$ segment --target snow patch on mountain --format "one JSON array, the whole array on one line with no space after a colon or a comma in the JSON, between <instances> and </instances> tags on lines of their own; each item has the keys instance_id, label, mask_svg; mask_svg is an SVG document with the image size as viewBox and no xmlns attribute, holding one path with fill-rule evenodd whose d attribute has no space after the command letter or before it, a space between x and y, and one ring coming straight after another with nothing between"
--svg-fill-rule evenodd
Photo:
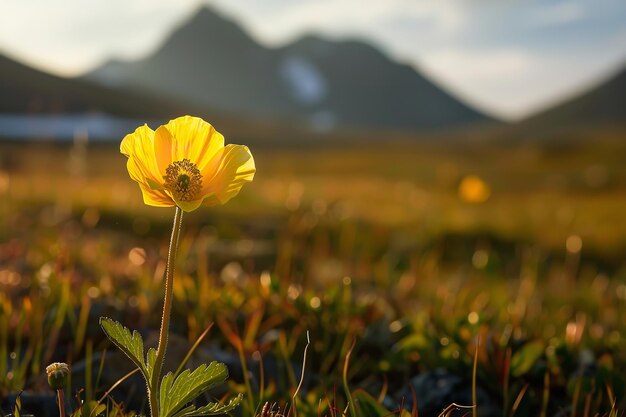
<instances>
[{"instance_id":1,"label":"snow patch on mountain","mask_svg":"<svg viewBox=\"0 0 626 417\"><path fill-rule=\"evenodd\" d=\"M294 98L300 103L304 105L313 105L322 101L328 95L328 85L322 73L308 60L304 58L296 56L287 56L280 64L279 73L287 83Z\"/></svg>"}]
</instances>

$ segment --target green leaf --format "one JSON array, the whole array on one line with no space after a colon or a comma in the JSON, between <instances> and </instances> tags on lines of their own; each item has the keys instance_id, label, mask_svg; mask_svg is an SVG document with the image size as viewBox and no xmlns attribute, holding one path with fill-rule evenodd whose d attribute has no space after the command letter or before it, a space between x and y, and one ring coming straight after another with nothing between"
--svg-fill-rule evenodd
<instances>
[{"instance_id":1,"label":"green leaf","mask_svg":"<svg viewBox=\"0 0 626 417\"><path fill-rule=\"evenodd\" d=\"M153 348L149 348L148 350L146 364L146 369L148 377L148 381L151 381L154 368L154 365L156 361L156 350Z\"/></svg>"},{"instance_id":2,"label":"green leaf","mask_svg":"<svg viewBox=\"0 0 626 417\"><path fill-rule=\"evenodd\" d=\"M394 347L395 350L406 351L425 349L429 347L431 341L422 334L412 334L401 339Z\"/></svg>"},{"instance_id":3,"label":"green leaf","mask_svg":"<svg viewBox=\"0 0 626 417\"><path fill-rule=\"evenodd\" d=\"M111 341L131 359L135 365L139 368L148 381L148 372L144 363L143 355L144 349L143 341L141 336L136 330L131 334L130 330L117 322L105 317L100 317L100 324L105 333Z\"/></svg>"},{"instance_id":4,"label":"green leaf","mask_svg":"<svg viewBox=\"0 0 626 417\"><path fill-rule=\"evenodd\" d=\"M96 401L89 401L84 403L83 403L79 410L78 416L83 417L96 417L104 415L106 408L106 404L101 404Z\"/></svg>"},{"instance_id":5,"label":"green leaf","mask_svg":"<svg viewBox=\"0 0 626 417\"><path fill-rule=\"evenodd\" d=\"M199 409L190 409L190 407L182 408L187 404L212 387L225 381L228 376L228 371L224 364L217 362L211 362L209 365L203 364L193 371L186 369L176 377L170 372L162 379L160 390L160 416L165 417L174 417L181 413L181 415L213 415L222 411L213 411L212 407L216 406L215 410L228 406L214 405L210 404ZM196 414L200 411L204 411L204 414Z\"/></svg>"},{"instance_id":6,"label":"green leaf","mask_svg":"<svg viewBox=\"0 0 626 417\"><path fill-rule=\"evenodd\" d=\"M238 396L230 400L228 404L225 405L217 403L210 403L204 406L197 408L194 406L189 406L183 409L176 413L173 417L207 416L225 414L230 412L237 408L243 399L243 395L240 393Z\"/></svg>"},{"instance_id":7,"label":"green leaf","mask_svg":"<svg viewBox=\"0 0 626 417\"><path fill-rule=\"evenodd\" d=\"M535 363L540 359L544 352L544 348L543 343L539 341L528 343L513 355L511 362L511 376L518 377L529 372Z\"/></svg>"},{"instance_id":8,"label":"green leaf","mask_svg":"<svg viewBox=\"0 0 626 417\"><path fill-rule=\"evenodd\" d=\"M360 413L358 414L365 417L382 417L389 416L394 414L385 409L378 401L366 392L358 388L353 394L353 399L356 403L357 407Z\"/></svg>"}]
</instances>

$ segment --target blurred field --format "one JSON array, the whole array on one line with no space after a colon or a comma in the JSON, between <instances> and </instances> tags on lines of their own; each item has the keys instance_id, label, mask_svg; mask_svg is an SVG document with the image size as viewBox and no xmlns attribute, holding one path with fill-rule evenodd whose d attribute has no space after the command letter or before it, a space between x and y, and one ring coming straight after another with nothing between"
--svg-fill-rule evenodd
<instances>
[{"instance_id":1,"label":"blurred field","mask_svg":"<svg viewBox=\"0 0 626 417\"><path fill-rule=\"evenodd\" d=\"M254 182L243 191L242 196L226 206L192 214L195 222L206 223L202 218L208 216L235 216L250 222L252 217L280 219L299 209L311 209L319 215L328 211L344 221L361 221L400 230L414 237L434 237L446 234L486 235L512 242L521 241L563 251L568 236L579 235L584 243L584 253L618 263L626 247L626 222L623 218L626 206L626 165L622 162L626 146L620 133L613 133L582 141L520 144L512 143L497 144L439 140L439 144L431 142L325 146L276 150L268 146L250 144L257 162L258 174ZM43 143L2 145L1 151L2 187L6 203L26 206L54 204L57 209L77 212L88 209L169 219L169 212L143 206L138 188L128 178L125 168L125 158L118 153L116 146L76 144L68 147ZM484 182L486 195L472 197L472 184L461 185L467 176L477 176Z\"/></svg>"},{"instance_id":2,"label":"blurred field","mask_svg":"<svg viewBox=\"0 0 626 417\"><path fill-rule=\"evenodd\" d=\"M254 386L243 415L254 415L254 407L264 401L289 401L297 382L289 364L301 362L306 330L312 333L311 373L299 412L317 416L320 399L342 386L341 369L352 340L356 341L349 374L350 385L382 400L388 410L413 376L442 367L464 379L458 398L467 398L477 335L482 341L478 351L478 383L486 399L505 415L553 415L564 409L582 417L584 408L609 416L614 396L623 410L626 361L623 317L626 312L626 219L626 143L621 132L607 133L583 141L519 142L462 141L370 142L365 145L308 146L288 149L250 144L257 163L257 178L226 206L196 211L186 217L177 297L178 333L192 342L209 323L219 319L209 338L227 351L234 351L241 336L246 357L258 359L257 351L279 363L263 389ZM173 210L144 207L138 187L127 176L124 157L112 146L77 141L72 145L2 143L0 149L0 285L3 289L0 341L1 354L21 349L27 359L21 382L0 379L0 391L42 387L35 376L46 359L81 360L89 343L101 349L105 342L88 313L99 308L131 322L126 325L144 329L156 328L160 278ZM27 333L47 311L57 311L43 328L54 336L11 337L16 328ZM249 390L234 374L233 387ZM1 370L17 366L8 359Z\"/></svg>"}]
</instances>

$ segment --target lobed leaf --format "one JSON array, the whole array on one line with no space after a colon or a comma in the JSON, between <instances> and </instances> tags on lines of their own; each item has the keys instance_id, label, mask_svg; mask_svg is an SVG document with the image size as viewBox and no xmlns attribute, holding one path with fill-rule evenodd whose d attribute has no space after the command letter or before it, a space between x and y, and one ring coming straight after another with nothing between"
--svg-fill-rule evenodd
<instances>
[{"instance_id":1,"label":"lobed leaf","mask_svg":"<svg viewBox=\"0 0 626 417\"><path fill-rule=\"evenodd\" d=\"M152 375L154 370L154 366L156 361L156 349L152 348L149 348L147 353L146 360L146 369L148 382L152 380Z\"/></svg>"},{"instance_id":2,"label":"lobed leaf","mask_svg":"<svg viewBox=\"0 0 626 417\"><path fill-rule=\"evenodd\" d=\"M211 415L221 413L221 407L229 407L211 403L211 404L197 409L193 406L183 407L199 396L202 393L216 385L225 381L228 376L228 371L224 364L217 362L211 362L209 365L203 364L193 371L186 369L176 377L171 372L166 375L161 382L159 403L160 415L163 417L174 417L181 413L181 415ZM196 414L202 411L204 414ZM234 409L238 403L233 405Z\"/></svg>"},{"instance_id":3,"label":"lobed leaf","mask_svg":"<svg viewBox=\"0 0 626 417\"><path fill-rule=\"evenodd\" d=\"M240 393L238 396L230 400L228 404L225 405L217 403L210 403L204 406L197 408L194 406L190 406L183 409L176 413L171 417L180 417L203 416L219 415L228 413L234 410L241 402L244 396Z\"/></svg>"},{"instance_id":4,"label":"lobed leaf","mask_svg":"<svg viewBox=\"0 0 626 417\"><path fill-rule=\"evenodd\" d=\"M136 331L130 332L130 330L118 322L105 317L100 317L100 324L106 335L120 350L124 352L141 371L148 381L148 373L143 358L144 347L141 335Z\"/></svg>"}]
</instances>

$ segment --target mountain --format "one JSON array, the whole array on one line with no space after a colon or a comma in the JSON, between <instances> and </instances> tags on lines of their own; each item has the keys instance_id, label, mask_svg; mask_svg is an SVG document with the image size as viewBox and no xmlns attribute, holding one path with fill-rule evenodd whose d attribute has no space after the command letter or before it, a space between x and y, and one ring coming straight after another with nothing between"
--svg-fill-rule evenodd
<instances>
[{"instance_id":1,"label":"mountain","mask_svg":"<svg viewBox=\"0 0 626 417\"><path fill-rule=\"evenodd\" d=\"M292 95L302 112L310 118L324 122L358 126L411 129L449 128L489 120L484 116L451 96L418 73L412 67L393 62L378 50L368 44L357 41L332 42L313 36L308 36L280 50L279 72L287 84Z\"/></svg>"},{"instance_id":2,"label":"mountain","mask_svg":"<svg viewBox=\"0 0 626 417\"><path fill-rule=\"evenodd\" d=\"M574 97L544 111L538 113L518 123L516 127L522 129L542 130L546 131L569 130L584 128L626 128L626 64L619 70L606 80L584 92Z\"/></svg>"},{"instance_id":3,"label":"mountain","mask_svg":"<svg viewBox=\"0 0 626 417\"><path fill-rule=\"evenodd\" d=\"M0 138L22 138L71 139L76 131L85 131L94 139L118 139L140 124L148 123L153 127L184 114L190 114L202 117L219 127L220 132L230 137L254 137L258 140L273 140L280 141L292 134L291 129L264 122L256 122L224 114L208 106L164 96L157 92L132 90L107 86L82 79L71 79L52 75L35 69L0 54Z\"/></svg>"},{"instance_id":4,"label":"mountain","mask_svg":"<svg viewBox=\"0 0 626 417\"><path fill-rule=\"evenodd\" d=\"M194 107L174 102L168 99L162 99L156 96L116 90L82 80L70 79L54 76L19 63L5 56L0 56L0 113L21 114L37 114L44 115L69 113L73 114L104 113L117 116L142 118L169 117L194 110Z\"/></svg>"},{"instance_id":5,"label":"mountain","mask_svg":"<svg viewBox=\"0 0 626 417\"><path fill-rule=\"evenodd\" d=\"M233 114L256 118L289 121L298 120L323 130L335 127L352 127L408 130L449 128L491 120L486 116L454 98L409 66L396 63L372 46L360 41L332 41L313 36L307 36L283 48L271 49L259 45L236 24L205 7L171 34L157 51L144 59L130 62L111 61L85 75L84 79L131 90L150 91L208 106Z\"/></svg>"}]
</instances>

